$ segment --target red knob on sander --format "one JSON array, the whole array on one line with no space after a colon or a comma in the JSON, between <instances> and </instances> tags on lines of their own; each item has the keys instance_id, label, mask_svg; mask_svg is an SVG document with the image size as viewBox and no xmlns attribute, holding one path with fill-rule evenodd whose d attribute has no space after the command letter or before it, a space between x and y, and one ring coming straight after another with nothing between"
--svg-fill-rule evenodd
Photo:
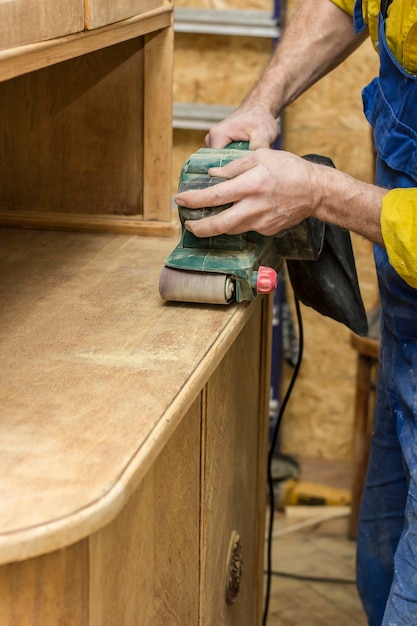
<instances>
[{"instance_id":1,"label":"red knob on sander","mask_svg":"<svg viewBox=\"0 0 417 626\"><path fill-rule=\"evenodd\" d=\"M260 266L258 270L257 277L257 291L264 294L273 292L277 285L277 278L278 280L277 272L273 268L265 266Z\"/></svg>"}]
</instances>

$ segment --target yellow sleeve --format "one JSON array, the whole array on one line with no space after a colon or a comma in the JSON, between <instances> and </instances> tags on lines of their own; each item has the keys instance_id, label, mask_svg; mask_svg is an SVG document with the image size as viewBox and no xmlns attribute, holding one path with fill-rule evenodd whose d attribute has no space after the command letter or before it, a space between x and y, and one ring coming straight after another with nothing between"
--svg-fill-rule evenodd
<instances>
[{"instance_id":1,"label":"yellow sleeve","mask_svg":"<svg viewBox=\"0 0 417 626\"><path fill-rule=\"evenodd\" d=\"M381 221L382 234L390 263L399 275L411 286L417 289L417 188L392 189L384 196L382 204Z\"/></svg>"},{"instance_id":2,"label":"yellow sleeve","mask_svg":"<svg viewBox=\"0 0 417 626\"><path fill-rule=\"evenodd\" d=\"M330 0L336 5L347 13L348 13L353 16L354 6L354 0Z\"/></svg>"}]
</instances>

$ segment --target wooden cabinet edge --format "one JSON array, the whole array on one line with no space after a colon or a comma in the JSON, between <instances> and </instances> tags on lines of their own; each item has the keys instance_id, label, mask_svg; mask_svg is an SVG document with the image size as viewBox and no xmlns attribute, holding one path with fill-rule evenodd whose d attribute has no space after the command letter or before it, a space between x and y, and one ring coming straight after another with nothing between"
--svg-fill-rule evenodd
<instances>
[{"instance_id":1,"label":"wooden cabinet edge","mask_svg":"<svg viewBox=\"0 0 417 626\"><path fill-rule=\"evenodd\" d=\"M173 9L171 4L165 1L162 7L134 17L98 29L86 31L54 39L7 49L0 51L0 81L4 81L24 74L33 71L113 45L171 26Z\"/></svg>"}]
</instances>

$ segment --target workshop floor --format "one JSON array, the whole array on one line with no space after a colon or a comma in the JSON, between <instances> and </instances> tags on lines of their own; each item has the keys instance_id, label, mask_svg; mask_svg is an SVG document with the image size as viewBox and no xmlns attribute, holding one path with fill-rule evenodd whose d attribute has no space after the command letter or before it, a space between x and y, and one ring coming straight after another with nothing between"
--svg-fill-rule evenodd
<instances>
[{"instance_id":1,"label":"workshop floor","mask_svg":"<svg viewBox=\"0 0 417 626\"><path fill-rule=\"evenodd\" d=\"M344 509L327 506L318 510L321 516L337 513L339 517L319 522L312 522L311 514L302 507L298 516L295 507L290 507L290 514L277 511L275 515L273 549L273 571L292 574L301 577L333 579L333 582L319 580L315 581L273 574L272 580L268 626L347 626L366 626L366 621L355 586L355 555L356 543L347 538L348 518ZM300 460L302 480L317 482L333 487L350 488L350 463L327 461Z\"/></svg>"}]
</instances>

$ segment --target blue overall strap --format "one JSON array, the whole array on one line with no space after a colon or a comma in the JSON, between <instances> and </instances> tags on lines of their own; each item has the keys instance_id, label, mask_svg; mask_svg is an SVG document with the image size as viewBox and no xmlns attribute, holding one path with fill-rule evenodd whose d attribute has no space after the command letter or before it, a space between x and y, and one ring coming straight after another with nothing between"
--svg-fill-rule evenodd
<instances>
[{"instance_id":1,"label":"blue overall strap","mask_svg":"<svg viewBox=\"0 0 417 626\"><path fill-rule=\"evenodd\" d=\"M362 5L362 0L355 0L354 11L353 16L355 33L358 34L364 30L366 26L363 18Z\"/></svg>"}]
</instances>

